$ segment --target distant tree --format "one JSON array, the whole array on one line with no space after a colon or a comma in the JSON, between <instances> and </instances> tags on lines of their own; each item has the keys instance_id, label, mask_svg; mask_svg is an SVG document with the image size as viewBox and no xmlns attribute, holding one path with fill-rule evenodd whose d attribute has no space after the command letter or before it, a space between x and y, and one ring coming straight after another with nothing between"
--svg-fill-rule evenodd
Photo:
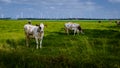
<instances>
[{"instance_id":1,"label":"distant tree","mask_svg":"<svg viewBox=\"0 0 120 68\"><path fill-rule=\"evenodd\" d=\"M101 21L98 21L98 23L101 23Z\"/></svg>"}]
</instances>

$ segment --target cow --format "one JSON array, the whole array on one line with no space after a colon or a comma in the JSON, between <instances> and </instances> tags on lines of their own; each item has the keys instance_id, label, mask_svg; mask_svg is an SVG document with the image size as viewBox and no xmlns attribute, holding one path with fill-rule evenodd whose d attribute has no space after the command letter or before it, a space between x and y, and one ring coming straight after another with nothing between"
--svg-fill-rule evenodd
<instances>
[{"instance_id":1,"label":"cow","mask_svg":"<svg viewBox=\"0 0 120 68\"><path fill-rule=\"evenodd\" d=\"M118 21L116 22L117 26L120 26L120 21Z\"/></svg>"},{"instance_id":2,"label":"cow","mask_svg":"<svg viewBox=\"0 0 120 68\"><path fill-rule=\"evenodd\" d=\"M40 42L40 48L42 48L42 42L44 34L44 24L42 23L38 25L34 26L36 25L32 25L29 21L27 25L26 23L24 26L24 29L26 37L26 45L29 46L29 42L30 38L35 38L36 42L36 48L38 49L39 48L38 45Z\"/></svg>"},{"instance_id":3,"label":"cow","mask_svg":"<svg viewBox=\"0 0 120 68\"><path fill-rule=\"evenodd\" d=\"M65 31L69 36L69 31L72 30L74 31L74 36L76 32L78 35L80 31L83 35L84 34L82 30L82 29L79 24L70 22L66 23L65 23L64 27L65 25Z\"/></svg>"}]
</instances>

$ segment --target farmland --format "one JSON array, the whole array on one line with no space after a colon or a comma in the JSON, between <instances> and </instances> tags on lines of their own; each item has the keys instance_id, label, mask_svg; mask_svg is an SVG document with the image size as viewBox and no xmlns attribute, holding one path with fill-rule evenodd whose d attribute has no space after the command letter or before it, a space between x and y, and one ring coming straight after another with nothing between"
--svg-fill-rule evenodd
<instances>
[{"instance_id":1,"label":"farmland","mask_svg":"<svg viewBox=\"0 0 120 68\"><path fill-rule=\"evenodd\" d=\"M25 41L25 37L23 27L27 22L27 20L0 20L0 68L89 68L120 68L120 26L115 26L117 25L113 22L115 21L111 22L106 20L104 20L100 23L99 24L97 20L33 20L32 23L33 25L38 24L42 22L46 25L48 26L44 28L45 32L45 33L43 41L42 49L36 49L36 44L34 39L31 39L30 42L30 46L28 47L26 46ZM70 35L66 35L64 31L64 23L68 22L71 21L72 21L80 24L83 29L84 34L77 35L75 36L71 34Z\"/></svg>"}]
</instances>

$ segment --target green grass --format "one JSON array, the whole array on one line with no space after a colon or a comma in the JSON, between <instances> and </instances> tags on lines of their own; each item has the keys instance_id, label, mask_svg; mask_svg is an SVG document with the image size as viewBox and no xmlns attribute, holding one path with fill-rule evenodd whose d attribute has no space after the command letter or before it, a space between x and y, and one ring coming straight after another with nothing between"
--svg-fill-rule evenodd
<instances>
[{"instance_id":1,"label":"green grass","mask_svg":"<svg viewBox=\"0 0 120 68\"><path fill-rule=\"evenodd\" d=\"M120 68L120 28L118 25L117 27L115 23L110 23L110 22L106 20L105 22L103 19L102 23L98 23L98 21L96 20L51 20L34 20L33 19L32 24L38 24L41 22L48 26L46 27L45 28L45 34L43 42L43 48L37 50L35 40L33 39L30 40L30 47L27 47L25 44L25 37L23 27L27 22L27 20L0 20L0 68ZM80 24L85 34L82 34L74 36L71 33L70 35L66 35L63 28L64 28L64 23L69 22L67 21L72 21Z\"/></svg>"}]
</instances>

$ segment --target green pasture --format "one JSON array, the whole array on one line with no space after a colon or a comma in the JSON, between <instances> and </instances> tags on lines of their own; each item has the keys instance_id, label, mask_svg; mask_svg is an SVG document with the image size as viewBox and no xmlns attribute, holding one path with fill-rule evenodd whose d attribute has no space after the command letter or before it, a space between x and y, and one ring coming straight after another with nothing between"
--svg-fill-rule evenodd
<instances>
[{"instance_id":1,"label":"green pasture","mask_svg":"<svg viewBox=\"0 0 120 68\"><path fill-rule=\"evenodd\" d=\"M98 23L98 20L32 20L32 24L35 25L41 23L41 22L48 26L44 28L45 35L44 36L43 42L42 49L36 49L36 44L34 39L31 39L30 41L30 45L28 48L25 43L25 38L23 26L29 21L25 20L0 20L0 68L120 68L120 26L117 26L115 22L114 21L102 20L101 23ZM66 35L65 31L64 30L64 23L69 22L69 21L76 22L74 23L79 23L83 29L83 32L86 34L80 34L75 36L71 33L70 35Z\"/></svg>"}]
</instances>

